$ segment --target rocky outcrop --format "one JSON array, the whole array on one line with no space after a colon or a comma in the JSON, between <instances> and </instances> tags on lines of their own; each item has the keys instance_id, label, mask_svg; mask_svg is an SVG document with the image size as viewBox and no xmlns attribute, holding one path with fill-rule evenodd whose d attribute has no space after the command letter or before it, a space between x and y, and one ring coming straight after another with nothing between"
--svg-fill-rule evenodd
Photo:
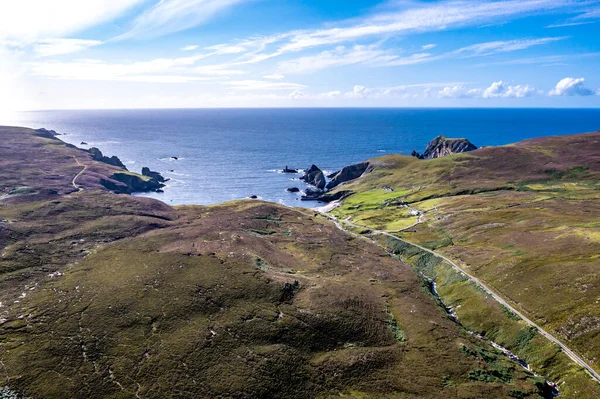
<instances>
[{"instance_id":1,"label":"rocky outcrop","mask_svg":"<svg viewBox=\"0 0 600 399\"><path fill-rule=\"evenodd\" d=\"M308 184L312 185L321 190L325 188L326 183L326 179L324 173L317 166L313 164L310 168L305 170L305 175L299 178L304 181Z\"/></svg>"},{"instance_id":2,"label":"rocky outcrop","mask_svg":"<svg viewBox=\"0 0 600 399\"><path fill-rule=\"evenodd\" d=\"M33 130L36 132L35 136L53 139L57 139L56 136L61 135L54 130L50 130L43 128Z\"/></svg>"},{"instance_id":3,"label":"rocky outcrop","mask_svg":"<svg viewBox=\"0 0 600 399\"><path fill-rule=\"evenodd\" d=\"M164 184L154 179L145 178L134 173L126 172L118 172L110 175L110 180L102 179L101 184L108 189L115 192L130 194L136 192L143 192L160 191Z\"/></svg>"},{"instance_id":4,"label":"rocky outcrop","mask_svg":"<svg viewBox=\"0 0 600 399\"><path fill-rule=\"evenodd\" d=\"M474 150L478 148L465 138L453 139L447 138L444 136L438 136L429 143L424 153L420 154L413 150L411 155L421 159L429 159L438 158L449 154L466 152Z\"/></svg>"},{"instance_id":5,"label":"rocky outcrop","mask_svg":"<svg viewBox=\"0 0 600 399\"><path fill-rule=\"evenodd\" d=\"M320 190L306 189L306 195L302 196L301 199L303 201L317 201L324 202L328 203L329 202L341 200L354 193L350 191L344 190L337 191L333 193L327 193Z\"/></svg>"},{"instance_id":6,"label":"rocky outcrop","mask_svg":"<svg viewBox=\"0 0 600 399\"><path fill-rule=\"evenodd\" d=\"M295 174L299 172L298 171L297 169L291 169L287 167L289 166L284 166L286 167L282 170L282 174L283 173Z\"/></svg>"},{"instance_id":7,"label":"rocky outcrop","mask_svg":"<svg viewBox=\"0 0 600 399\"><path fill-rule=\"evenodd\" d=\"M341 171L338 172L326 186L327 189L330 190L341 184L358 178L362 176L368 169L370 165L368 161L359 163L344 167Z\"/></svg>"},{"instance_id":8,"label":"rocky outcrop","mask_svg":"<svg viewBox=\"0 0 600 399\"><path fill-rule=\"evenodd\" d=\"M158 172L152 171L147 167L143 167L142 170L142 175L148 177L161 183L168 181L168 179L166 179Z\"/></svg>"},{"instance_id":9,"label":"rocky outcrop","mask_svg":"<svg viewBox=\"0 0 600 399\"><path fill-rule=\"evenodd\" d=\"M103 155L101 151L97 148L93 147L88 150L88 151L92 156L94 160L122 168L126 170L127 169L123 163L121 162L119 158L115 156L109 157Z\"/></svg>"}]
</instances>

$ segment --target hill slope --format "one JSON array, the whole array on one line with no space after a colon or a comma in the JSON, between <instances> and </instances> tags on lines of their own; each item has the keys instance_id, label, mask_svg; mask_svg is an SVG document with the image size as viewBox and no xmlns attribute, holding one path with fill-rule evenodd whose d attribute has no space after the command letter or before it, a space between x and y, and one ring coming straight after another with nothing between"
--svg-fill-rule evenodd
<instances>
[{"instance_id":1,"label":"hill slope","mask_svg":"<svg viewBox=\"0 0 600 399\"><path fill-rule=\"evenodd\" d=\"M33 398L325 398L329 397L422 398L456 397L461 398L539 397L547 388L543 382L484 341L468 333L451 319L430 292L430 287L410 266L390 256L379 246L346 233L313 212L256 201L242 201L207 207L192 206L172 208L158 201L113 193L97 182L110 177L114 167L94 161L82 151L23 128L0 128L0 157L7 166L0 169L0 290L0 389Z\"/></svg>"},{"instance_id":2,"label":"hill slope","mask_svg":"<svg viewBox=\"0 0 600 399\"><path fill-rule=\"evenodd\" d=\"M404 240L422 245L454 260L466 271L478 278L521 312L573 349L598 371L597 359L600 355L600 257L600 180L600 132L587 134L534 139L507 146L482 148L465 154L455 154L432 160L419 160L412 157L393 155L369 160L375 170L342 188L355 193L331 213L356 225L389 232ZM585 383L577 370L567 371L566 360L556 356L560 351L534 334L528 347L518 344L526 332L524 323L514 320L499 306L471 287L448 284L446 291L441 290L443 299L455 307L459 318L466 325L517 352L542 372L566 383L564 390L574 397L598 396L596 383ZM446 283L441 266L428 270L440 285ZM378 237L386 245L395 245Z\"/></svg>"}]
</instances>

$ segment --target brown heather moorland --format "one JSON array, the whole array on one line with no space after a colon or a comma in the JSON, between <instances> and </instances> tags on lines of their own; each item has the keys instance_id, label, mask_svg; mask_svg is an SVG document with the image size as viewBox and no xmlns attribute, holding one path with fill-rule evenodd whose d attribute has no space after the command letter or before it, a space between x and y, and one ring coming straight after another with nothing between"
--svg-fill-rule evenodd
<instances>
[{"instance_id":1,"label":"brown heather moorland","mask_svg":"<svg viewBox=\"0 0 600 399\"><path fill-rule=\"evenodd\" d=\"M0 393L14 397L39 398L380 398L532 398L548 396L544 379L533 375L454 322L412 267L391 256L379 246L344 232L314 212L257 201L241 201L212 206L170 207L159 201L110 192L104 183L122 169L94 161L88 153L26 128L0 128Z\"/></svg>"},{"instance_id":2,"label":"brown heather moorland","mask_svg":"<svg viewBox=\"0 0 600 399\"><path fill-rule=\"evenodd\" d=\"M332 214L363 229L362 233L371 236L436 281L442 300L454 309L463 325L510 349L561 386L561 396L577 398L600 398L599 386L564 355L561 350L497 302L446 263L405 243L415 243L446 256L468 273L474 276L525 316L573 350L596 370L600 368L600 132L567 136L539 138L501 147L491 147L430 160L419 160L413 157L392 155L371 160L374 171L336 189L352 192ZM387 232L405 241L396 240L371 230Z\"/></svg>"}]
</instances>

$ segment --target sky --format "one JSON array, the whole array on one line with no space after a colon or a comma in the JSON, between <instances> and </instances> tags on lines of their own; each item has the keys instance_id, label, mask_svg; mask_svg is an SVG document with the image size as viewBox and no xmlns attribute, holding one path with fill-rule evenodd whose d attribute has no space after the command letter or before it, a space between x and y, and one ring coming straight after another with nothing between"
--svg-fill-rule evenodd
<instances>
[{"instance_id":1,"label":"sky","mask_svg":"<svg viewBox=\"0 0 600 399\"><path fill-rule=\"evenodd\" d=\"M600 0L505 0L501 1L329 0L22 0L0 2L0 114L16 110L135 108L255 107L600 107Z\"/></svg>"}]
</instances>

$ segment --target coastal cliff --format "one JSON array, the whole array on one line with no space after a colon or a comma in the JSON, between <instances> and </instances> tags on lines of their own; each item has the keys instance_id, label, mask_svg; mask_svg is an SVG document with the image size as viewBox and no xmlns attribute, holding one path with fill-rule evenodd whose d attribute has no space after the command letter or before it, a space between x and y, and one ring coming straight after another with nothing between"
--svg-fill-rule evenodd
<instances>
[{"instance_id":1,"label":"coastal cliff","mask_svg":"<svg viewBox=\"0 0 600 399\"><path fill-rule=\"evenodd\" d=\"M438 136L429 143L424 152L420 154L413 150L411 155L421 159L432 159L442 157L450 154L467 152L472 151L478 148L465 138L447 138L444 136Z\"/></svg>"}]
</instances>

